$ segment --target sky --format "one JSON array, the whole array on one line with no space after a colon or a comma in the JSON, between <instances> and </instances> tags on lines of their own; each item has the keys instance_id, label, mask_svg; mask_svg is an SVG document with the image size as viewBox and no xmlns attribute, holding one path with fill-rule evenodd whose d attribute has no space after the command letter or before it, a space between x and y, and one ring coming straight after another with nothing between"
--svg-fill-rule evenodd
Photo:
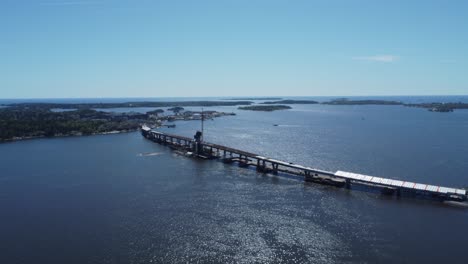
<instances>
[{"instance_id":1,"label":"sky","mask_svg":"<svg viewBox=\"0 0 468 264\"><path fill-rule=\"evenodd\" d=\"M127 0L0 0L0 98L65 98L116 97L271 96L459 95L468 95L468 1L432 1L326 0L322 1L304 0L186 0Z\"/></svg>"}]
</instances>

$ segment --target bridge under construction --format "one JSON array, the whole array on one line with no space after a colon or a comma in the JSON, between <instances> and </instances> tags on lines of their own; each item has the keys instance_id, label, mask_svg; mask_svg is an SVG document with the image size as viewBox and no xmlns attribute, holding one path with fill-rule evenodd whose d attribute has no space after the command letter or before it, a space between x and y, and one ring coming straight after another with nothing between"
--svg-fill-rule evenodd
<instances>
[{"instance_id":1,"label":"bridge under construction","mask_svg":"<svg viewBox=\"0 0 468 264\"><path fill-rule=\"evenodd\" d=\"M258 172L277 174L279 172L302 177L306 181L346 188L350 188L354 185L363 185L372 188L379 189L383 194L401 196L401 194L428 197L444 201L467 201L467 190L412 182L378 177L354 173L343 171L331 172L283 161L266 157L253 153L221 145L211 143L202 141L202 132L199 132L192 138L155 131L144 125L141 130L143 136L151 141L168 146L184 155L204 159L218 159L226 163L231 163L236 162L242 167L255 167Z\"/></svg>"}]
</instances>

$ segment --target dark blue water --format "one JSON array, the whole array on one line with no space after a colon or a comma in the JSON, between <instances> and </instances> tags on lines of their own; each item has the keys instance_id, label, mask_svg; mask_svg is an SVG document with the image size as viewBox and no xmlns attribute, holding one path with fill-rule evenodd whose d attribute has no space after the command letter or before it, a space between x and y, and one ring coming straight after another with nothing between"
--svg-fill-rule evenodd
<instances>
[{"instance_id":1,"label":"dark blue water","mask_svg":"<svg viewBox=\"0 0 468 264\"><path fill-rule=\"evenodd\" d=\"M213 161L199 161L179 156L165 147L146 140L138 133L114 135L31 140L0 145L0 263L271 263L372 263L459 262L465 260L468 241L468 210L432 201L389 198L370 192L346 190L306 183L285 177L260 174L252 170ZM452 113L435 113L422 109L393 106L350 106L294 105L292 110L269 113L239 111L232 107L218 107L213 109L238 112L238 116L228 116L205 122L205 140L251 151L259 154L332 171L340 169L379 176L456 187L468 186L468 110L457 110ZM190 136L201 126L198 121L176 122L177 128L164 131Z\"/></svg>"}]
</instances>

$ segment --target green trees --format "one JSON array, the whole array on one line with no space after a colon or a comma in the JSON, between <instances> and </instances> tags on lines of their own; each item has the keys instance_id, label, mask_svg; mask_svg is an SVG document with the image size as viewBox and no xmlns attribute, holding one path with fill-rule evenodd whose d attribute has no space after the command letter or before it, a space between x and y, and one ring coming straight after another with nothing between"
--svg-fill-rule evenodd
<instances>
[{"instance_id":1,"label":"green trees","mask_svg":"<svg viewBox=\"0 0 468 264\"><path fill-rule=\"evenodd\" d=\"M16 107L12 108L5 108L0 110L0 141L8 140L16 138L43 137L74 135L82 134L87 135L118 130L130 130L137 129L144 120L128 118L124 113L118 115L87 109L63 112L54 112L42 109L23 107Z\"/></svg>"}]
</instances>

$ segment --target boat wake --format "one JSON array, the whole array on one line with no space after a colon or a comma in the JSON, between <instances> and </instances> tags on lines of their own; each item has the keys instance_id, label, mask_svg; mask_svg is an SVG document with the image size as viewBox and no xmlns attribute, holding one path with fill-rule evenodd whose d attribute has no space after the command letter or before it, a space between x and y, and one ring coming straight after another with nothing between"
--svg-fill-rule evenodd
<instances>
[{"instance_id":1,"label":"boat wake","mask_svg":"<svg viewBox=\"0 0 468 264\"><path fill-rule=\"evenodd\" d=\"M281 124L275 124L272 126L283 127L295 127L293 128L300 127L304 127L300 125L295 125Z\"/></svg>"}]
</instances>

